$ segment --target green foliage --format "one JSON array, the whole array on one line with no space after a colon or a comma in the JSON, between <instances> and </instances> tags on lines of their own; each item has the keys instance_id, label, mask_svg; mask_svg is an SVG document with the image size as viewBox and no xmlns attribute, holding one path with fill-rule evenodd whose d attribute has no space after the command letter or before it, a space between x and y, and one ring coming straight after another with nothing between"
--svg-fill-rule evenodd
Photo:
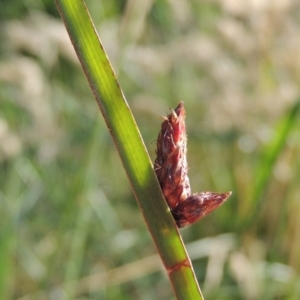
<instances>
[{"instance_id":1,"label":"green foliage","mask_svg":"<svg viewBox=\"0 0 300 300\"><path fill-rule=\"evenodd\" d=\"M188 249L206 299L299 299L299 285L299 192L300 164L299 113L291 117L299 95L298 41L299 37L298 4L287 1L282 7L232 6L227 0L218 4L207 1L157 1L138 6L139 1L106 1L100 2L88 1L88 7L133 113L153 161L155 154L155 142L163 115L183 99L187 112L188 152L189 174L193 191L210 190L222 191L233 190L233 197L218 210L195 225L180 231L186 243L199 242ZM0 105L0 226L0 299L63 299L63 291L78 290L72 298L101 299L171 299L173 294L165 275L161 272L159 260L152 257L156 252L138 208L114 145L72 50L54 3L30 1L1 2ZM293 120L288 130L279 130L284 120Z\"/></svg>"}]
</instances>

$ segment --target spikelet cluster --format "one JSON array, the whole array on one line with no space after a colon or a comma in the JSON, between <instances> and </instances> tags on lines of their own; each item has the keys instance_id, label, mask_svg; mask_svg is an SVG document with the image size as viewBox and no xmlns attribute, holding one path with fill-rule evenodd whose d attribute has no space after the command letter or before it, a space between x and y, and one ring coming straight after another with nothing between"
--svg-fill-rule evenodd
<instances>
[{"instance_id":1,"label":"spikelet cluster","mask_svg":"<svg viewBox=\"0 0 300 300\"><path fill-rule=\"evenodd\" d=\"M164 119L157 140L157 144L155 164L155 172L169 207L177 223L178 227L183 227L194 223L219 206L230 196L231 192L224 193L204 192L191 194L191 190L189 180L187 173L188 170L186 157L187 147L187 139L185 125L185 111L183 101Z\"/></svg>"}]
</instances>

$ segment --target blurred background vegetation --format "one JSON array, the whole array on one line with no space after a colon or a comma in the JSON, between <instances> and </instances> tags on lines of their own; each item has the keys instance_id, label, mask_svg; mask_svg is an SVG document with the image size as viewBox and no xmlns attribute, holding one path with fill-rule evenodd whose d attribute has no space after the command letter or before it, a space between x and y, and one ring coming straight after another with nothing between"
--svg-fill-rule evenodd
<instances>
[{"instance_id":1,"label":"blurred background vegetation","mask_svg":"<svg viewBox=\"0 0 300 300\"><path fill-rule=\"evenodd\" d=\"M300 120L296 110L299 104L300 60L300 3L295 0L258 1L210 0L158 0L98 1L88 0L87 4L153 161L155 156L155 143L162 120L160 116L165 115L181 101L185 102L187 117L189 175L193 191L233 191L231 198L219 209L198 223L181 231L193 262L197 277L206 299L300 299ZM175 299L133 195L113 143L77 59L53 1L10 0L0 3L0 242L0 299Z\"/></svg>"}]
</instances>

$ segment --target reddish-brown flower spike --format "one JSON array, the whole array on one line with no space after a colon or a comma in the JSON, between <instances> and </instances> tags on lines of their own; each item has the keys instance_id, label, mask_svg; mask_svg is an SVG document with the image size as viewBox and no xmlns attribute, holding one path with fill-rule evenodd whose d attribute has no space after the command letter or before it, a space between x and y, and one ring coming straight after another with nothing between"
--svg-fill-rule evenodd
<instances>
[{"instance_id":1,"label":"reddish-brown flower spike","mask_svg":"<svg viewBox=\"0 0 300 300\"><path fill-rule=\"evenodd\" d=\"M197 221L218 207L230 196L231 192L220 194L221 193L204 192L197 194L191 195L191 191L189 181L187 174L186 147L187 140L185 126L185 109L182 101L165 119L161 126L161 130L158 136L157 143L155 166L155 171L164 195L174 217L177 223L178 227L183 227L191 224Z\"/></svg>"},{"instance_id":2,"label":"reddish-brown flower spike","mask_svg":"<svg viewBox=\"0 0 300 300\"><path fill-rule=\"evenodd\" d=\"M191 195L189 180L187 174L186 149L186 134L184 117L185 119L185 112L182 101L173 112L166 117L164 122L162 123L161 128L157 141L157 149L156 151L157 157L155 161L155 171L165 197L171 210L175 210L179 203L183 201Z\"/></svg>"},{"instance_id":3,"label":"reddish-brown flower spike","mask_svg":"<svg viewBox=\"0 0 300 300\"><path fill-rule=\"evenodd\" d=\"M173 211L173 215L177 223L178 227L183 227L195 223L209 213L217 208L227 200L231 194L231 192L224 193L204 192L200 192L202 193L195 194L189 197L179 205L175 211Z\"/></svg>"}]
</instances>

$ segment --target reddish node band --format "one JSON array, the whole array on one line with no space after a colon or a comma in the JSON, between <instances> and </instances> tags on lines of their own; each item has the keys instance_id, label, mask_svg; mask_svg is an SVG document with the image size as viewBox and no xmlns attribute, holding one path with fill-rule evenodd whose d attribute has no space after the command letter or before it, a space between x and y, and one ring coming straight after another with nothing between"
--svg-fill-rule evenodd
<instances>
[{"instance_id":1,"label":"reddish node band","mask_svg":"<svg viewBox=\"0 0 300 300\"><path fill-rule=\"evenodd\" d=\"M167 267L166 269L169 276L171 273L176 271L183 267L191 267L190 261L187 259L171 267Z\"/></svg>"}]
</instances>

